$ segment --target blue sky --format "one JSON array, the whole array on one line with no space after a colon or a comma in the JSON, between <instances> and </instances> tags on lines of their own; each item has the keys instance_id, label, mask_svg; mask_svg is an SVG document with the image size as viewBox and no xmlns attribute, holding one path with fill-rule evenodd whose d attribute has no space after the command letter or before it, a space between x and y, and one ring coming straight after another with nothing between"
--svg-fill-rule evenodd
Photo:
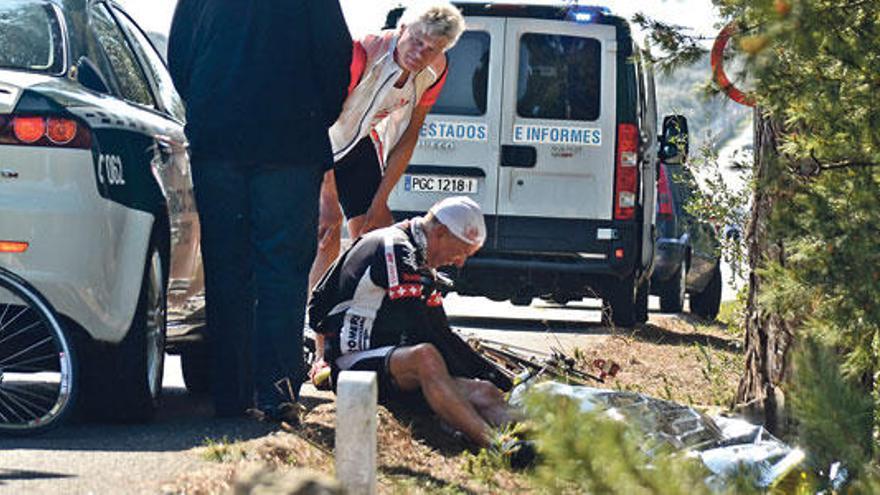
<instances>
[{"instance_id":1,"label":"blue sky","mask_svg":"<svg viewBox=\"0 0 880 495\"><path fill-rule=\"evenodd\" d=\"M718 21L710 0L596 0L581 3L608 6L613 12L628 18L637 12L641 11L657 19L693 28L696 33L708 36L714 36L718 29L716 25ZM357 36L380 27L388 10L396 5L410 2L395 0L340 0L352 33ZM167 33L177 0L118 0L143 28L152 31ZM543 0L532 0L533 4Z\"/></svg>"}]
</instances>

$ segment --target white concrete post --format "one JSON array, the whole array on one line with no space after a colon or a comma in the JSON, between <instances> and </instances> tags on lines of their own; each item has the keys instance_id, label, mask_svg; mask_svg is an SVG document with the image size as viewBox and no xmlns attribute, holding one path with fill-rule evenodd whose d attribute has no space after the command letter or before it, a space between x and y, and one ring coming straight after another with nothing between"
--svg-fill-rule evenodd
<instances>
[{"instance_id":1,"label":"white concrete post","mask_svg":"<svg viewBox=\"0 0 880 495\"><path fill-rule=\"evenodd\" d=\"M336 432L335 449L336 475L346 492L352 495L372 495L376 493L377 471L377 378L375 372L357 371L342 371L339 376L339 382L337 386L336 413Z\"/></svg>"}]
</instances>

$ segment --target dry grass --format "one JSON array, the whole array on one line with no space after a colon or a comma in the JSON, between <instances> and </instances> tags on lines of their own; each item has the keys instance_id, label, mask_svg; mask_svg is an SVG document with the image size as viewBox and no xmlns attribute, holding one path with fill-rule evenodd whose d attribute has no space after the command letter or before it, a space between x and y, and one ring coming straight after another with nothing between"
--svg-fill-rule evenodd
<instances>
[{"instance_id":1,"label":"dry grass","mask_svg":"<svg viewBox=\"0 0 880 495\"><path fill-rule=\"evenodd\" d=\"M469 452L467 444L450 435L432 418L424 418L402 413L394 414L380 406L378 431L379 493L496 493L500 490L521 492L527 488L525 479L506 471L495 472L488 476L474 476L471 466L475 457ZM242 442L228 441L223 439L207 441L205 445L196 449L198 455L210 462L203 470L189 474L162 488L165 493L205 494L226 492L238 477L260 465L267 465L275 469L305 468L332 475L334 470L332 453L335 407L333 403L324 403L313 408L307 415L303 424L293 432L278 431L262 438Z\"/></svg>"},{"instance_id":2,"label":"dry grass","mask_svg":"<svg viewBox=\"0 0 880 495\"><path fill-rule=\"evenodd\" d=\"M589 367L596 358L617 362L622 367L616 378L610 379L600 387L634 391L694 406L717 406L726 407L731 405L743 365L740 342L719 326L705 325L695 319L691 320L671 317L656 317L648 324L625 334L619 333L612 338L586 349L579 349L578 356L583 366Z\"/></svg>"},{"instance_id":3,"label":"dry grass","mask_svg":"<svg viewBox=\"0 0 880 495\"><path fill-rule=\"evenodd\" d=\"M733 396L742 364L742 354L734 337L720 326L707 326L696 320L657 316L652 318L652 323L627 333L618 333L590 347L576 350L578 358L588 369L595 358L613 360L621 366L620 372L601 387L631 390L684 403L702 406L726 406ZM529 482L525 476L505 469L489 456L469 451L466 443L452 435L433 418L403 413L394 413L380 407L378 435L379 453L379 492L392 494L427 493L529 493ZM305 468L332 475L334 470L333 454L335 407L332 394L305 388L304 401L310 408L302 426L293 433L279 431L258 439L241 442L226 442L215 440L195 450L203 459L213 459L202 471L188 474L162 489L168 493L204 494L225 492L241 476L255 466L264 465L283 470Z\"/></svg>"}]
</instances>

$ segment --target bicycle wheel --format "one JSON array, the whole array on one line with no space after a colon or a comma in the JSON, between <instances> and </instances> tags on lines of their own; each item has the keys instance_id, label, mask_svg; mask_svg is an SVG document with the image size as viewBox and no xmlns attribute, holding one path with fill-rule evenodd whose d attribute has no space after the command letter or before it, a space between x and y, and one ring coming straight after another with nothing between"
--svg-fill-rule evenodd
<instances>
[{"instance_id":1,"label":"bicycle wheel","mask_svg":"<svg viewBox=\"0 0 880 495\"><path fill-rule=\"evenodd\" d=\"M77 389L77 363L73 347L58 320L50 304L29 284L21 278L5 269L0 268L0 434L22 435L43 432L60 424L73 408Z\"/></svg>"}]
</instances>

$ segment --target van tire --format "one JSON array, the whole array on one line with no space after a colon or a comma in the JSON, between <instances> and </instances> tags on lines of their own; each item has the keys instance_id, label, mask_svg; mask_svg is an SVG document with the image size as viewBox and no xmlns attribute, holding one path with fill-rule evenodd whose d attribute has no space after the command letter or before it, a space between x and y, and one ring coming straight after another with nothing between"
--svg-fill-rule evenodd
<instances>
[{"instance_id":1,"label":"van tire","mask_svg":"<svg viewBox=\"0 0 880 495\"><path fill-rule=\"evenodd\" d=\"M632 327L637 323L641 323L647 320L647 297L648 289L644 283L641 287L635 288L635 275L631 275L616 283L612 289L603 301L603 321L612 323L616 326L625 327Z\"/></svg>"},{"instance_id":2,"label":"van tire","mask_svg":"<svg viewBox=\"0 0 880 495\"><path fill-rule=\"evenodd\" d=\"M659 289L660 307L661 311L665 313L680 313L683 308L685 296L687 271L686 265L682 263L670 279L662 284Z\"/></svg>"},{"instance_id":3,"label":"van tire","mask_svg":"<svg viewBox=\"0 0 880 495\"><path fill-rule=\"evenodd\" d=\"M716 266L712 273L712 277L703 291L699 293L692 294L690 298L690 306L691 312L708 320L714 320L719 313L722 289L722 277L720 269L720 264L716 264Z\"/></svg>"},{"instance_id":4,"label":"van tire","mask_svg":"<svg viewBox=\"0 0 880 495\"><path fill-rule=\"evenodd\" d=\"M648 306L650 290L650 280L648 279L640 286L636 295L635 309L636 315L636 323L642 324L647 322L648 318Z\"/></svg>"}]
</instances>

